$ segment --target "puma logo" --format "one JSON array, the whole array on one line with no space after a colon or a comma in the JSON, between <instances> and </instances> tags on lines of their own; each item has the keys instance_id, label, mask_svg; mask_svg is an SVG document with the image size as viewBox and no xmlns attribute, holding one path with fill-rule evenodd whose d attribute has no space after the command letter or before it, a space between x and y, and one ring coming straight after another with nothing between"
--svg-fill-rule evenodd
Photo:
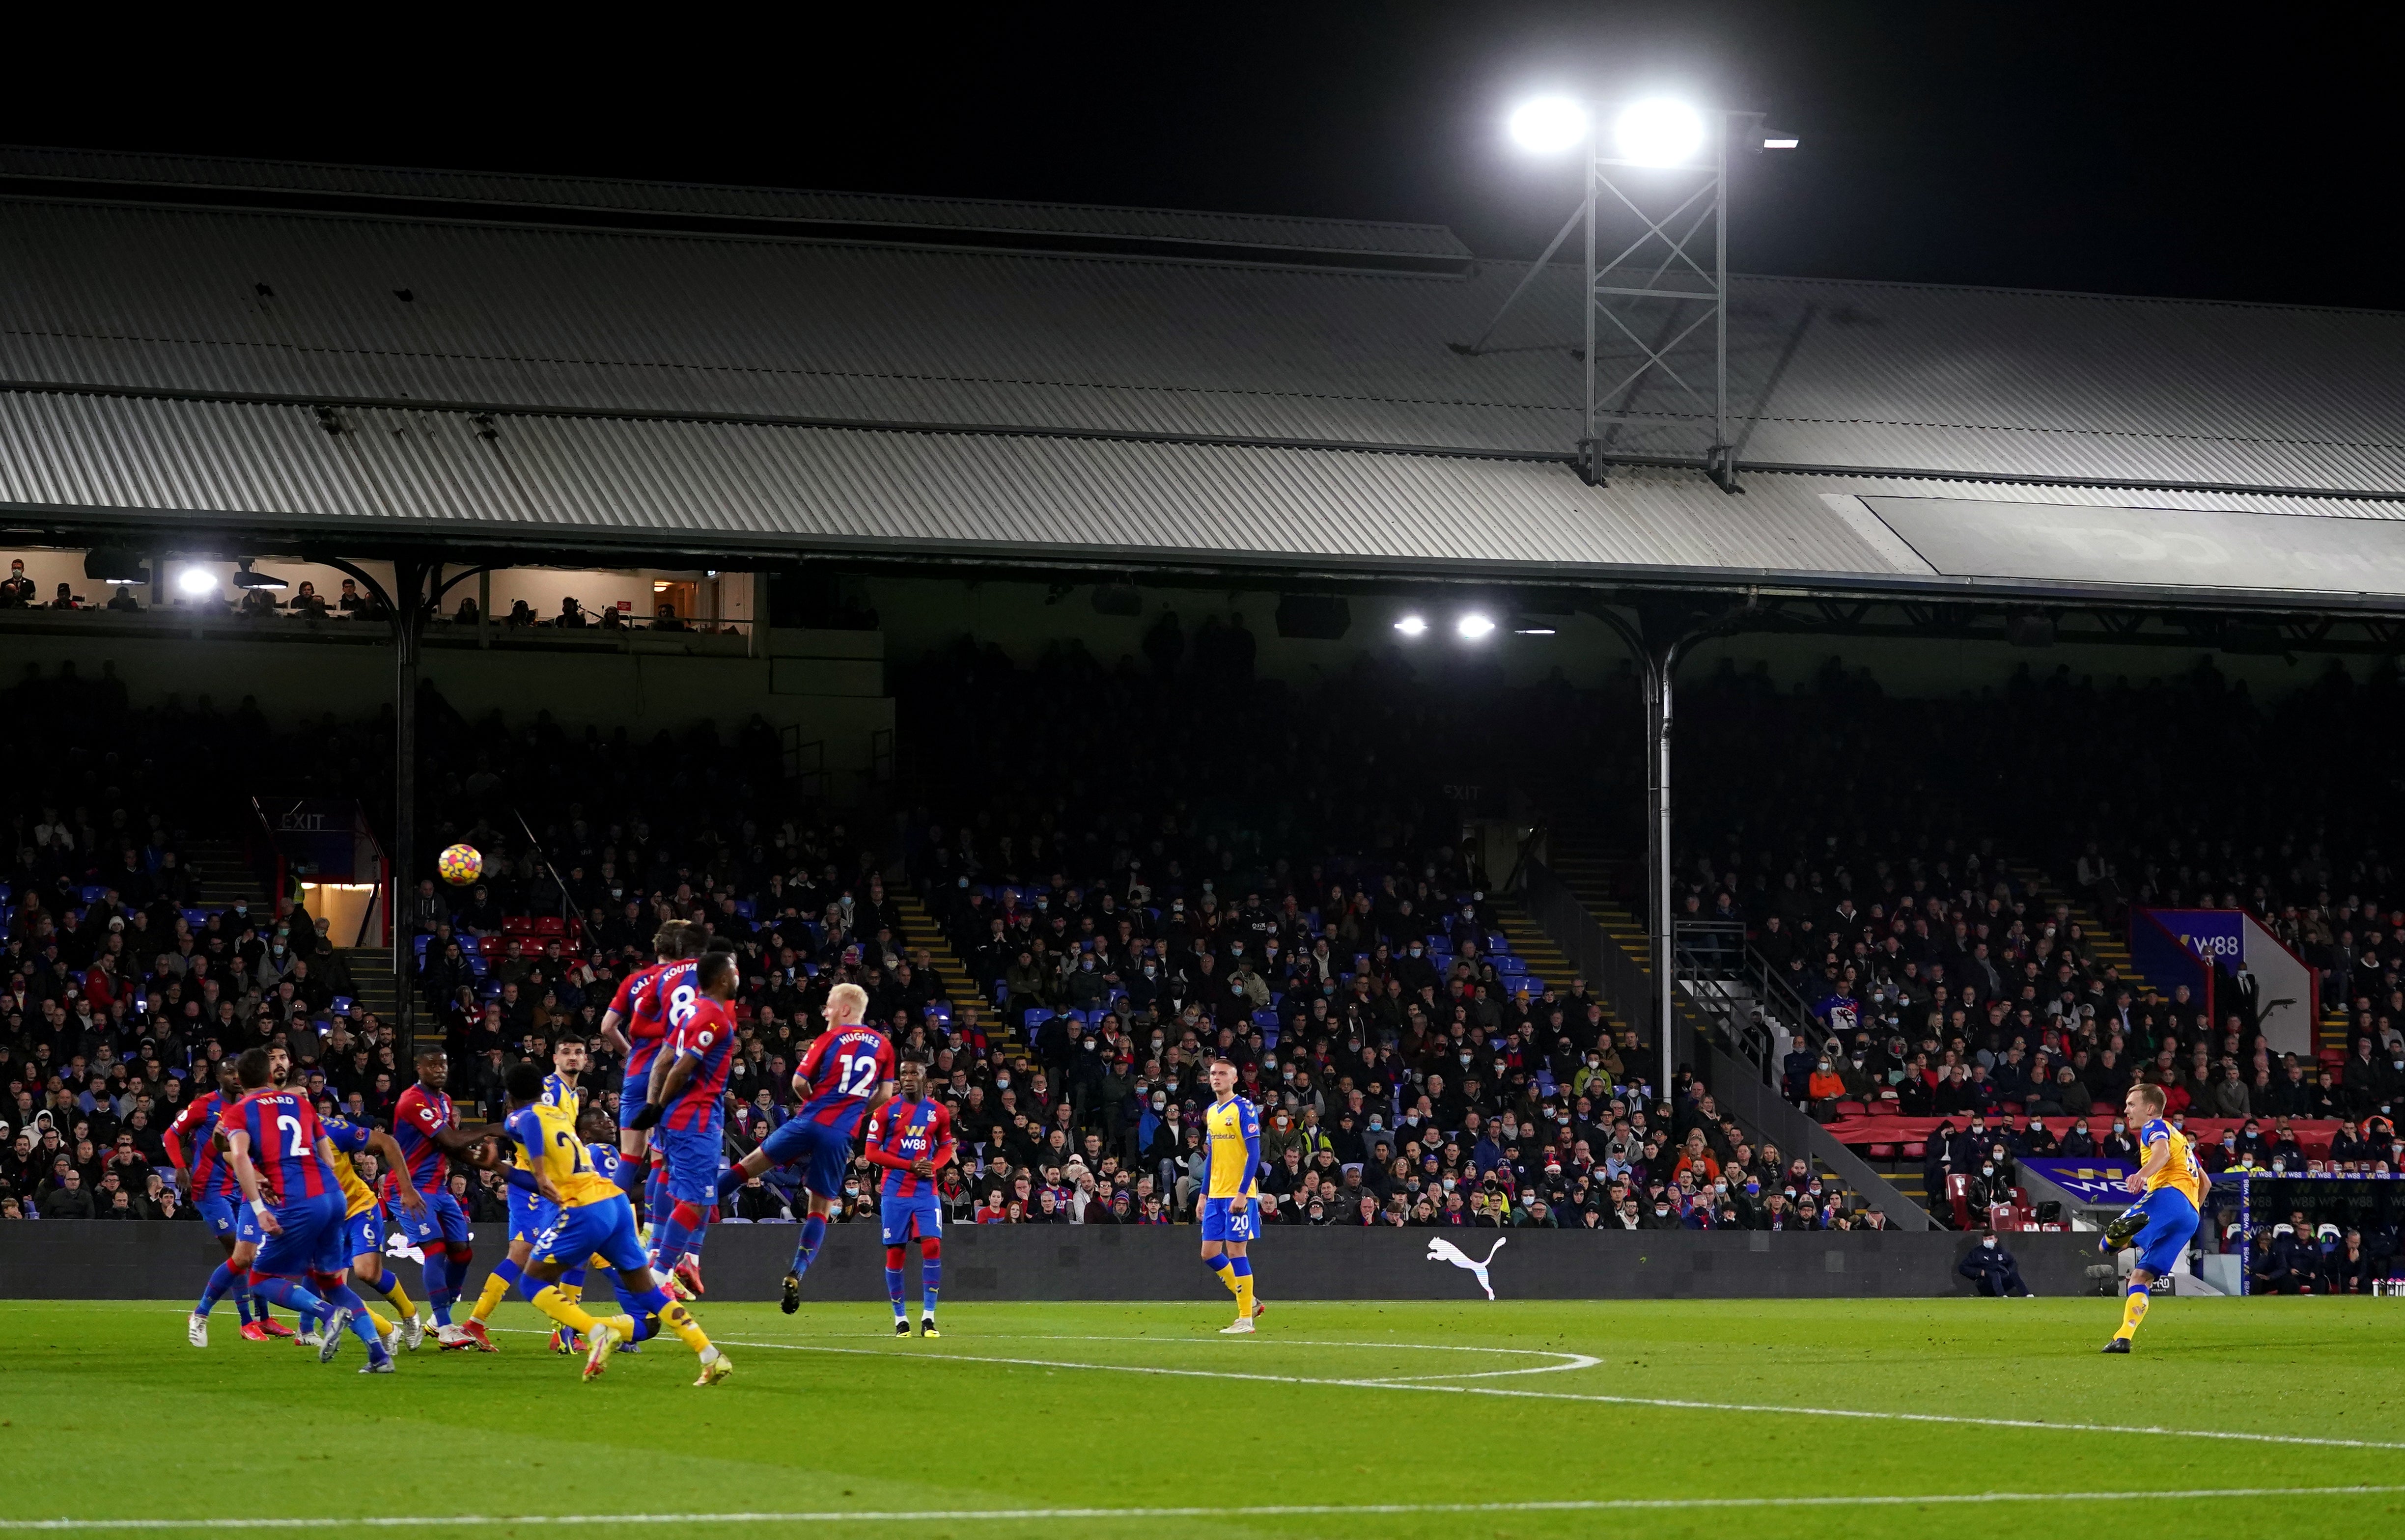
<instances>
[{"instance_id":1,"label":"puma logo","mask_svg":"<svg viewBox=\"0 0 2405 1540\"><path fill-rule=\"evenodd\" d=\"M1444 1261L1472 1272L1490 1302L1496 1298L1489 1276L1489 1267L1495 1255L1507 1241L1507 1238L1498 1238L1484 1260L1474 1260L1447 1239L1441 1238L1431 1238L1426 1258L1431 1261Z\"/></svg>"}]
</instances>

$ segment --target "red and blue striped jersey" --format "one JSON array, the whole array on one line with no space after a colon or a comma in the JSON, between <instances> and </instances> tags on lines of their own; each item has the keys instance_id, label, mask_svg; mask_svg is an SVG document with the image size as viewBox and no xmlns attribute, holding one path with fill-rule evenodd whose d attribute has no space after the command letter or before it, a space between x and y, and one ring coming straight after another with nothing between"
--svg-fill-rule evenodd
<instances>
[{"instance_id":1,"label":"red and blue striped jersey","mask_svg":"<svg viewBox=\"0 0 2405 1540\"><path fill-rule=\"evenodd\" d=\"M867 1158L887 1169L879 1192L889 1199L911 1199L935 1193L936 1178L920 1176L908 1168L919 1158L931 1158L937 1173L953 1159L956 1149L948 1108L935 1099L923 1097L914 1101L890 1100L870 1120L866 1143Z\"/></svg>"},{"instance_id":2,"label":"red and blue striped jersey","mask_svg":"<svg viewBox=\"0 0 2405 1540\"><path fill-rule=\"evenodd\" d=\"M812 1086L812 1097L795 1115L820 1124L840 1126L849 1134L880 1085L894 1079L896 1059L892 1045L882 1033L862 1024L825 1031L811 1043L797 1072Z\"/></svg>"},{"instance_id":3,"label":"red and blue striped jersey","mask_svg":"<svg viewBox=\"0 0 2405 1540\"><path fill-rule=\"evenodd\" d=\"M239 1190L230 1167L217 1150L215 1141L224 1104L222 1093L213 1090L188 1104L171 1124L166 1141L171 1151L180 1151L179 1164L188 1171L190 1181L190 1197L194 1199L235 1195Z\"/></svg>"},{"instance_id":4,"label":"red and blue striped jersey","mask_svg":"<svg viewBox=\"0 0 2405 1540\"><path fill-rule=\"evenodd\" d=\"M628 1084L638 1084L648 1077L657 1052L700 997L692 960L655 963L630 973L621 985L610 1007L624 1021L630 1046L626 1070Z\"/></svg>"},{"instance_id":5,"label":"red and blue striped jersey","mask_svg":"<svg viewBox=\"0 0 2405 1540\"><path fill-rule=\"evenodd\" d=\"M712 998L697 996L670 1037L672 1055L696 1060L696 1069L661 1121L669 1129L712 1131L723 1129L723 1101L731 1070L737 1035L735 1021L725 1005Z\"/></svg>"},{"instance_id":6,"label":"red and blue striped jersey","mask_svg":"<svg viewBox=\"0 0 2405 1540\"><path fill-rule=\"evenodd\" d=\"M235 1106L233 1127L248 1135L252 1162L273 1204L279 1205L339 1191L337 1178L316 1146L324 1136L316 1113L304 1091L264 1088L246 1095Z\"/></svg>"},{"instance_id":7,"label":"red and blue striped jersey","mask_svg":"<svg viewBox=\"0 0 2405 1540\"><path fill-rule=\"evenodd\" d=\"M457 1126L456 1113L448 1094L415 1083L400 1097L393 1113L393 1135L406 1163L411 1182L420 1192L430 1196L442 1191L448 1173L447 1160L435 1139L436 1132ZM396 1173L387 1173L381 1184L381 1194L388 1202L396 1199Z\"/></svg>"}]
</instances>

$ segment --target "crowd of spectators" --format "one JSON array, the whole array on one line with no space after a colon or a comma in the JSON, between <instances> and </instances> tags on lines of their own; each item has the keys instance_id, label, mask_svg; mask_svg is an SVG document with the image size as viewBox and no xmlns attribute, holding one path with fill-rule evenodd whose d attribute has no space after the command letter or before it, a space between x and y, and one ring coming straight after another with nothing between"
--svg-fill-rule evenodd
<instances>
[{"instance_id":1,"label":"crowd of spectators","mask_svg":"<svg viewBox=\"0 0 2405 1540\"><path fill-rule=\"evenodd\" d=\"M1850 1227L1882 1222L1724 1118L1689 1077L1662 1087L1652 1048L1609 1024L1582 980L1532 980L1499 944L1484 876L1459 848L1438 777L1455 720L1370 670L1307 699L1251 675L1234 628L1209 625L1190 665L1160 645L1109 675L1069 648L1022 670L992 651L954 652L903 681L905 714L924 723L1011 700L1083 697L1090 712L993 714L992 777L931 754L909 817L864 827L802 805L764 722L734 737L564 731L549 716L471 721L424 697L420 871L454 841L484 853L483 880L461 889L421 880L401 916L422 1026L448 1043L459 1099L494 1110L507 1068L570 1033L594 1042L600 1013L662 919L689 917L735 946L742 973L729 1155L748 1151L795 1106L789 1080L836 981L860 982L880 1023L954 1105L963 1151L944 1196L958 1217L1003 1222L1162 1223L1190 1219L1199 1173L1203 1058L1229 1053L1261 1110L1271 1223L1653 1227ZM370 1122L385 1117L408 1079L403 1045L344 987L343 961L306 913L247 904L201 913L177 873L181 832L222 776L177 781L177 805L151 810L162 763L272 763L279 792L355 796L373 810L389 770L388 716L270 731L253 705L127 713L117 691L111 754L11 796L35 810L13 884L0 1050L31 1160L0 1170L21 1207L73 1214L103 1173L82 1171L76 1150L112 1151L121 1131L155 1169L158 1134L207 1063L258 1043L283 1043L309 1087ZM738 1194L735 1218L786 1218L795 1199L778 1176ZM457 1177L471 1212L499 1213L500 1190L471 1172ZM49 700L95 689L66 673L19 687ZM844 1213L873 1211L876 1183L863 1165ZM1249 713L1245 736L1196 732L1203 721ZM613 1087L618 1069L601 1051L590 1085ZM1118 756L1107 777L1082 767L1097 752Z\"/></svg>"}]
</instances>

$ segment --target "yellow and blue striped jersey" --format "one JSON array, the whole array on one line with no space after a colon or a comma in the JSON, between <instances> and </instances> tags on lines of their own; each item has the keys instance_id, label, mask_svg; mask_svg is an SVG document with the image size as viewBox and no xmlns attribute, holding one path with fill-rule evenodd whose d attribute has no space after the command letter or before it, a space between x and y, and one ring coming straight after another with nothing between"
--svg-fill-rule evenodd
<instances>
[{"instance_id":1,"label":"yellow and blue striped jersey","mask_svg":"<svg viewBox=\"0 0 2405 1540\"><path fill-rule=\"evenodd\" d=\"M513 1161L519 1169L532 1173L539 1169L550 1182L563 1209L584 1207L624 1197L614 1182L595 1170L584 1145L576 1133L573 1116L561 1107L538 1101L510 1114L506 1126L516 1145Z\"/></svg>"},{"instance_id":2,"label":"yellow and blue striped jersey","mask_svg":"<svg viewBox=\"0 0 2405 1540\"><path fill-rule=\"evenodd\" d=\"M1232 1096L1223 1101L1215 1101L1205 1113L1209 1156L1207 1198L1248 1197L1254 1195L1259 1162L1259 1126L1256 1109L1244 1098Z\"/></svg>"},{"instance_id":3,"label":"yellow and blue striped jersey","mask_svg":"<svg viewBox=\"0 0 2405 1540\"><path fill-rule=\"evenodd\" d=\"M571 1127L581 1112L584 1095L571 1078L555 1071L546 1075L538 1101L541 1104L562 1108L568 1114Z\"/></svg>"},{"instance_id":4,"label":"yellow and blue striped jersey","mask_svg":"<svg viewBox=\"0 0 2405 1540\"><path fill-rule=\"evenodd\" d=\"M330 1114L320 1119L320 1127L335 1152L332 1169L346 1204L345 1218L355 1217L378 1207L375 1196L355 1169L353 1155L367 1149L371 1130L338 1114Z\"/></svg>"},{"instance_id":5,"label":"yellow and blue striped jersey","mask_svg":"<svg viewBox=\"0 0 2405 1540\"><path fill-rule=\"evenodd\" d=\"M2162 1118L2148 1121L2140 1133L2141 1148L2150 1155L2156 1142L2166 1141L2170 1147L2170 1157L2147 1183L2147 1194L2168 1187L2183 1193L2201 1212L2209 1181L2186 1136Z\"/></svg>"}]
</instances>

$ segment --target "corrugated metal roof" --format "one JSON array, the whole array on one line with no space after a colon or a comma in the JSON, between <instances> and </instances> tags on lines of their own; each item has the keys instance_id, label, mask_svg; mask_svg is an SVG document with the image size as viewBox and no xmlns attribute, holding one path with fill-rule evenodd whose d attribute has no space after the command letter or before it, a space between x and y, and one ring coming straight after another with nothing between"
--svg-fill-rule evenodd
<instances>
[{"instance_id":1,"label":"corrugated metal roof","mask_svg":"<svg viewBox=\"0 0 2405 1540\"><path fill-rule=\"evenodd\" d=\"M1846 495L1880 490L1872 479L1792 474L1757 475L1735 497L1687 472L1632 472L1593 488L1562 465L1401 454L531 414L491 417L431 410L342 409L330 433L312 408L0 390L0 507L141 524L205 542L210 526L359 540L396 529L463 545L593 551L613 546L730 554L840 551L937 561L949 557L1232 565L1543 582L1587 579L2060 594L2101 580L2074 562L2047 576L1938 575ZM2357 596L2342 574L2307 596L2328 602ZM2005 489L1964 487L2010 516ZM2298 499L2260 499L2281 513L2317 511ZM2375 507L2380 519L2405 517L2402 504ZM2351 517L2377 505L2341 504Z\"/></svg>"},{"instance_id":2,"label":"corrugated metal roof","mask_svg":"<svg viewBox=\"0 0 2405 1540\"><path fill-rule=\"evenodd\" d=\"M23 200L0 204L0 380L218 394L419 399L503 406L1377 444L1537 455L1567 453L1579 432L1576 274L1542 273L1487 356L1468 358L1444 345L1478 335L1525 268L1487 263L1465 279L1024 253ZM2332 490L2405 490L2405 315L1768 278L1737 281L1731 348L1733 426L1747 463ZM1709 435L1693 402L1658 385L1640 390L1613 446L1622 454L1695 456Z\"/></svg>"},{"instance_id":3,"label":"corrugated metal roof","mask_svg":"<svg viewBox=\"0 0 2405 1540\"><path fill-rule=\"evenodd\" d=\"M592 213L662 214L905 231L1110 237L1127 241L1375 257L1412 257L1467 260L1472 254L1443 226L1315 217L1115 207L1047 202L755 188L709 183L642 181L538 174L506 174L0 145L0 176L73 184L288 193Z\"/></svg>"}]
</instances>

